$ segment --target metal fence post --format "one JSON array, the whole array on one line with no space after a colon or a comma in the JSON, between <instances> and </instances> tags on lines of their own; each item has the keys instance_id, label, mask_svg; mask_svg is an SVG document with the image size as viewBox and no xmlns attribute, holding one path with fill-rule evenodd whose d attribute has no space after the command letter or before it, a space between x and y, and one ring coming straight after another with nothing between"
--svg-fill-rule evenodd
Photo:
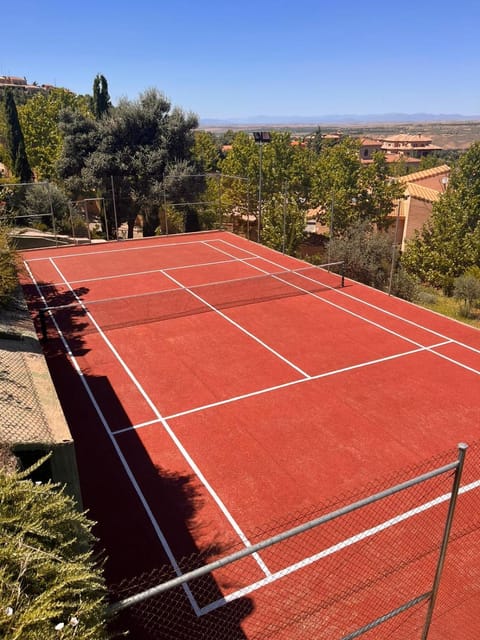
<instances>
[{"instance_id":1,"label":"metal fence post","mask_svg":"<svg viewBox=\"0 0 480 640\"><path fill-rule=\"evenodd\" d=\"M459 453L458 458L458 465L455 471L450 502L442 542L438 562L432 588L430 600L424 625L421 640L427 640L428 635L439 587L442 572L445 560L449 538L453 522L453 518L461 480L466 452L468 445L461 442L458 446Z\"/></svg>"}]
</instances>

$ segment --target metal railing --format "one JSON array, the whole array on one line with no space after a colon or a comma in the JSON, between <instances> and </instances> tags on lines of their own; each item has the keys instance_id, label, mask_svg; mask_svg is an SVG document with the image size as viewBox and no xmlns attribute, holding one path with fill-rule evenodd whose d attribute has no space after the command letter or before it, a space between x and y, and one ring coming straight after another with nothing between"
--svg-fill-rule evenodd
<instances>
[{"instance_id":1,"label":"metal railing","mask_svg":"<svg viewBox=\"0 0 480 640\"><path fill-rule=\"evenodd\" d=\"M293 629L298 620L309 620L315 629L314 638L353 640L380 626L401 618L408 640L415 637L427 640L445 559L467 447L460 443L457 459L407 480L253 543L204 565L185 570L188 564L200 562L200 557L183 560L181 574L119 599L110 606L111 615L131 609L138 622L141 618L154 627L152 638L174 637L179 638L259 638L276 637L282 628ZM303 578L295 587L295 598L309 600L312 605L299 612L279 603L275 613L256 611L259 622L248 621L254 630L242 635L233 621L241 608L247 606L246 597L262 593L262 602L276 603L278 596L267 594L276 590L274 584L291 576L296 580ZM276 557L283 559L280 569L256 580L245 575L244 559L268 551L270 557L276 548ZM339 630L349 622L344 612L350 608L352 599L358 603L366 593L370 594L373 587L378 588L378 616L368 618L371 608L358 604L364 621L353 631ZM405 533L405 526L428 516L433 524L422 528L422 543L415 531ZM239 589L222 594L217 584L228 566L227 583L242 584ZM339 541L332 540L344 526L349 531L361 524L370 525ZM372 570L366 558L370 555L383 555L379 568ZM428 571L419 579L415 566L428 557ZM407 594L428 583L420 595L398 601L401 594ZM449 512L439 518L438 509L447 503ZM409 626L405 619L412 610L416 620ZM319 540L334 542L318 550ZM444 483L453 473L453 485L448 488ZM332 590L328 595L319 596L319 588ZM141 580L129 584L130 590L140 586ZM420 604L426 604L428 610L421 614ZM333 625L325 622L327 610ZM301 548L304 559L296 560ZM395 606L387 609L387 603L395 601ZM298 637L290 630L286 637ZM383 512L392 516L381 520ZM404 504L410 508L398 513ZM355 516L355 523L345 523ZM178 590L183 590L184 604ZM365 576L360 575L365 564ZM217 614L217 624L211 623Z\"/></svg>"}]
</instances>

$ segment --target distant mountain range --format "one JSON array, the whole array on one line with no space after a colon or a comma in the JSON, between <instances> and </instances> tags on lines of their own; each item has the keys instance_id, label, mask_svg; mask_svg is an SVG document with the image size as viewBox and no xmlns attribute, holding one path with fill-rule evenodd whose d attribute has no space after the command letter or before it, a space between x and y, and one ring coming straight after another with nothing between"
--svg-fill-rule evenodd
<instances>
[{"instance_id":1,"label":"distant mountain range","mask_svg":"<svg viewBox=\"0 0 480 640\"><path fill-rule=\"evenodd\" d=\"M340 125L355 124L405 123L456 122L475 121L480 120L480 115L442 114L420 113L409 114L401 113L388 113L384 114L369 114L363 115L351 114L313 116L274 116L262 115L239 118L234 117L222 119L208 118L200 118L200 127L217 127L249 125L329 125L336 124Z\"/></svg>"}]
</instances>

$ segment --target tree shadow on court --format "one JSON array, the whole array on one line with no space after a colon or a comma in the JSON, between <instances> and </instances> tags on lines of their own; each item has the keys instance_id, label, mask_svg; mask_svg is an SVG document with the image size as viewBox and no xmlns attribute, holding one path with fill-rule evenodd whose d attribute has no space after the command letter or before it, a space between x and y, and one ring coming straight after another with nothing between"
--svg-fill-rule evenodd
<instances>
[{"instance_id":1,"label":"tree shadow on court","mask_svg":"<svg viewBox=\"0 0 480 640\"><path fill-rule=\"evenodd\" d=\"M64 346L58 332L58 328L67 340L72 353L79 356L84 355L88 351L85 346L84 336L91 324L88 320L84 309L78 302L77 297L81 299L90 291L87 287L80 287L70 290L58 289L56 285L50 282L39 281L38 286L42 288L42 293L44 301L39 298L37 287L32 284L23 284L23 293L32 317L35 329L45 349L50 353L58 351L64 353ZM41 313L45 306L53 308L50 312Z\"/></svg>"},{"instance_id":2,"label":"tree shadow on court","mask_svg":"<svg viewBox=\"0 0 480 640\"><path fill-rule=\"evenodd\" d=\"M84 505L90 518L96 522L95 531L100 555L106 554L104 566L106 579L113 602L138 593L176 576L169 555L170 551L183 572L203 564L214 554L224 550L218 548L200 549L191 534L196 512L201 505L193 476L178 474L154 465L141 440L141 433L134 430L115 439L105 424L132 426L128 416L107 377L84 374L81 378L60 349L47 352L47 360L54 383L74 440ZM196 616L189 598L193 597L199 606L222 599L222 592L212 576L208 575L189 585L190 592L179 587L129 608L116 617L112 627L115 632L128 630L131 640L155 640L175 638L189 640L246 640L240 624L254 609L250 598L240 598L202 616ZM89 392L102 408L104 419L97 412ZM170 546L167 550L160 544L159 536L164 536ZM137 493L134 485L137 480L142 489ZM142 501L146 501L151 519ZM159 527L162 534L157 534L154 527Z\"/></svg>"}]
</instances>

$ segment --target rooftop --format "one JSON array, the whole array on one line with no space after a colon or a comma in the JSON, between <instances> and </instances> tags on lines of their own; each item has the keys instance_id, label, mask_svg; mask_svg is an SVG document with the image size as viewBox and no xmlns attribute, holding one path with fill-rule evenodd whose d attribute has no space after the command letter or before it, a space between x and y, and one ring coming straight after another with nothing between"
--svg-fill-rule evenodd
<instances>
[{"instance_id":1,"label":"rooftop","mask_svg":"<svg viewBox=\"0 0 480 640\"><path fill-rule=\"evenodd\" d=\"M420 171L402 176L398 178L398 181L402 183L410 183L437 176L450 173L450 169L449 165L444 164L444 165L439 166Z\"/></svg>"}]
</instances>

